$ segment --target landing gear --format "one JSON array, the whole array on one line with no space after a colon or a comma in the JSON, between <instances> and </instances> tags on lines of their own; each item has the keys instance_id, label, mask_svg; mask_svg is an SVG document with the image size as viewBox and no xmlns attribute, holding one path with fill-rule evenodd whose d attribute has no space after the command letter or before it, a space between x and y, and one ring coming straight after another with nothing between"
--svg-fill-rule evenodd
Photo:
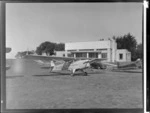
<instances>
[{"instance_id":1,"label":"landing gear","mask_svg":"<svg viewBox=\"0 0 150 113\"><path fill-rule=\"evenodd\" d=\"M74 76L74 74L76 70L75 68L74 70L72 70L71 76Z\"/></svg>"},{"instance_id":2,"label":"landing gear","mask_svg":"<svg viewBox=\"0 0 150 113\"><path fill-rule=\"evenodd\" d=\"M73 77L74 75L72 72L71 76Z\"/></svg>"},{"instance_id":3,"label":"landing gear","mask_svg":"<svg viewBox=\"0 0 150 113\"><path fill-rule=\"evenodd\" d=\"M85 73L82 69L81 71L83 72L84 76L87 76L88 75L86 71Z\"/></svg>"},{"instance_id":4,"label":"landing gear","mask_svg":"<svg viewBox=\"0 0 150 113\"><path fill-rule=\"evenodd\" d=\"M50 67L49 72L50 73L51 73L54 67Z\"/></svg>"},{"instance_id":5,"label":"landing gear","mask_svg":"<svg viewBox=\"0 0 150 113\"><path fill-rule=\"evenodd\" d=\"M82 69L77 69L79 70L72 70L71 76L74 76L74 74L76 71L80 71L83 72L83 75L86 76L88 75L88 73L83 71Z\"/></svg>"},{"instance_id":6,"label":"landing gear","mask_svg":"<svg viewBox=\"0 0 150 113\"><path fill-rule=\"evenodd\" d=\"M87 72L84 72L84 76L87 76L88 75Z\"/></svg>"}]
</instances>

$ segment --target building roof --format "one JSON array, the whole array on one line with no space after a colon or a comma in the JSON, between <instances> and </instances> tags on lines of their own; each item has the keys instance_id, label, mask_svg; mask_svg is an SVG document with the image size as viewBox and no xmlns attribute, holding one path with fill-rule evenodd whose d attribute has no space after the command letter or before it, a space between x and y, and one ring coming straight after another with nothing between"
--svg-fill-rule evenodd
<instances>
[{"instance_id":1,"label":"building roof","mask_svg":"<svg viewBox=\"0 0 150 113\"><path fill-rule=\"evenodd\" d=\"M126 49L117 49L117 51L122 52L120 51L125 52L132 53Z\"/></svg>"},{"instance_id":2,"label":"building roof","mask_svg":"<svg viewBox=\"0 0 150 113\"><path fill-rule=\"evenodd\" d=\"M79 42L65 43L65 50L73 50L76 49L74 50L83 49L98 49L107 48L111 48L111 41L109 40L105 40L103 41L97 41L83 42Z\"/></svg>"}]
</instances>

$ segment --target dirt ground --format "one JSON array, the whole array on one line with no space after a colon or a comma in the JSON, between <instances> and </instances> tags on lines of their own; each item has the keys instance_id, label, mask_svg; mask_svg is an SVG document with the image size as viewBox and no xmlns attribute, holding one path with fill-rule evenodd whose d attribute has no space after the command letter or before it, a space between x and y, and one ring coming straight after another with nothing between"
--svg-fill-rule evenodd
<instances>
[{"instance_id":1,"label":"dirt ground","mask_svg":"<svg viewBox=\"0 0 150 113\"><path fill-rule=\"evenodd\" d=\"M89 76L84 76L79 72L75 74L77 76L71 77L69 72L50 73L45 69L41 69L35 62L28 60L7 60L7 64L11 65L11 69L7 70L6 75L6 108L9 109L52 109L75 108L131 108L143 108L142 75L141 71L119 72L114 72L103 70L87 70Z\"/></svg>"}]
</instances>

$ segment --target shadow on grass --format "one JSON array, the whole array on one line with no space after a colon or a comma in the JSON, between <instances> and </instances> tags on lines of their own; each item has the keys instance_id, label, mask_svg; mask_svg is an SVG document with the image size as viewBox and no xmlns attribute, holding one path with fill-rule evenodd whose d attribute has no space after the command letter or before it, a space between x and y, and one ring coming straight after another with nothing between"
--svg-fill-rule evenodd
<instances>
[{"instance_id":1,"label":"shadow on grass","mask_svg":"<svg viewBox=\"0 0 150 113\"><path fill-rule=\"evenodd\" d=\"M71 76L71 73L69 72L50 72L52 73L41 75L43 74L37 75L39 74L33 75L32 76L40 77L45 76L45 77L48 76ZM106 72L96 72L92 71L94 72L86 72L89 74L85 75L83 74L85 73L80 72L82 73L78 72L77 72L73 75L76 76L90 76L90 74L104 74Z\"/></svg>"},{"instance_id":2,"label":"shadow on grass","mask_svg":"<svg viewBox=\"0 0 150 113\"><path fill-rule=\"evenodd\" d=\"M42 69L50 69L50 67L39 67Z\"/></svg>"},{"instance_id":3,"label":"shadow on grass","mask_svg":"<svg viewBox=\"0 0 150 113\"><path fill-rule=\"evenodd\" d=\"M12 76L6 76L7 79L11 79L20 77L24 77L24 75L14 75Z\"/></svg>"},{"instance_id":4,"label":"shadow on grass","mask_svg":"<svg viewBox=\"0 0 150 113\"><path fill-rule=\"evenodd\" d=\"M33 75L31 76L40 77L45 77L48 76L46 77L51 76L72 76L70 74L58 73L52 73L54 74L44 75ZM74 76L85 76L82 74L74 74ZM87 76L89 76L88 74Z\"/></svg>"},{"instance_id":5,"label":"shadow on grass","mask_svg":"<svg viewBox=\"0 0 150 113\"><path fill-rule=\"evenodd\" d=\"M130 73L142 73L142 71L128 71L130 70L126 71L122 70L124 71L120 70L114 70L111 72L117 72Z\"/></svg>"}]
</instances>

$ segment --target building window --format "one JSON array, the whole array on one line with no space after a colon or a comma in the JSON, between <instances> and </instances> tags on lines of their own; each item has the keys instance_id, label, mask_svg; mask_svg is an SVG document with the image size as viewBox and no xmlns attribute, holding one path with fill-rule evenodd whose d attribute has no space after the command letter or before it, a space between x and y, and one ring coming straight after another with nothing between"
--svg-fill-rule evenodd
<instances>
[{"instance_id":1,"label":"building window","mask_svg":"<svg viewBox=\"0 0 150 113\"><path fill-rule=\"evenodd\" d=\"M63 57L65 57L65 54L63 54Z\"/></svg>"},{"instance_id":2,"label":"building window","mask_svg":"<svg viewBox=\"0 0 150 113\"><path fill-rule=\"evenodd\" d=\"M100 51L106 50L108 49L97 49L95 50Z\"/></svg>"},{"instance_id":3,"label":"building window","mask_svg":"<svg viewBox=\"0 0 150 113\"><path fill-rule=\"evenodd\" d=\"M98 53L89 53L89 58L98 58Z\"/></svg>"},{"instance_id":4,"label":"building window","mask_svg":"<svg viewBox=\"0 0 150 113\"><path fill-rule=\"evenodd\" d=\"M71 53L71 54L66 55L69 57L74 57L74 54Z\"/></svg>"},{"instance_id":5,"label":"building window","mask_svg":"<svg viewBox=\"0 0 150 113\"><path fill-rule=\"evenodd\" d=\"M119 54L119 59L122 60L123 58L123 54Z\"/></svg>"},{"instance_id":6,"label":"building window","mask_svg":"<svg viewBox=\"0 0 150 113\"><path fill-rule=\"evenodd\" d=\"M87 53L76 53L76 57L78 58L83 57L87 58Z\"/></svg>"},{"instance_id":7,"label":"building window","mask_svg":"<svg viewBox=\"0 0 150 113\"><path fill-rule=\"evenodd\" d=\"M76 50L68 50L67 51L71 52L74 51L78 51Z\"/></svg>"},{"instance_id":8,"label":"building window","mask_svg":"<svg viewBox=\"0 0 150 113\"><path fill-rule=\"evenodd\" d=\"M102 58L107 58L107 53L102 53Z\"/></svg>"}]
</instances>

